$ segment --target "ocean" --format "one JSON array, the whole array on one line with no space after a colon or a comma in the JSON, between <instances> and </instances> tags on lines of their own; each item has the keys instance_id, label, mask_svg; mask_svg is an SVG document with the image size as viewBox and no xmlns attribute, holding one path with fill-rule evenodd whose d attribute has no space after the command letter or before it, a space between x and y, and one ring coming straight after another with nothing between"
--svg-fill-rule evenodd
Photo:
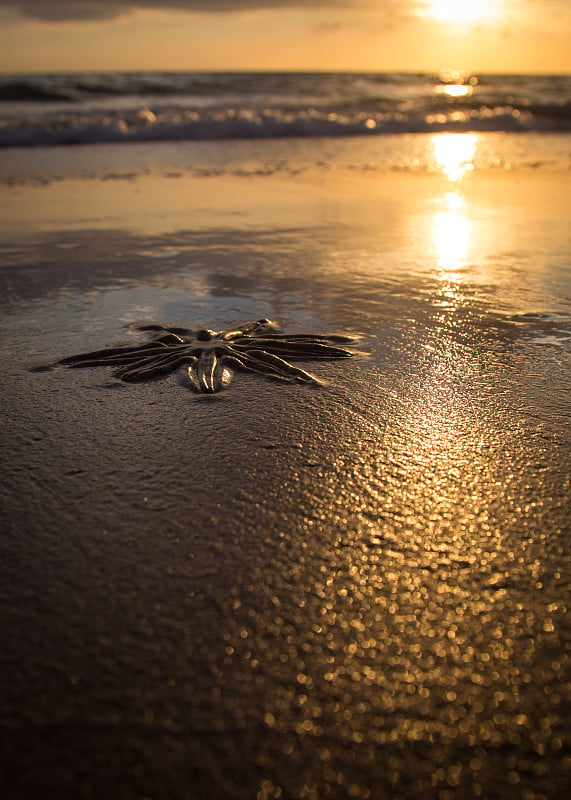
<instances>
[{"instance_id":1,"label":"ocean","mask_svg":"<svg viewBox=\"0 0 571 800\"><path fill-rule=\"evenodd\" d=\"M396 73L232 73L140 72L1 76L0 81L0 147L9 147L116 142L182 141L186 140L295 137L318 137L447 132L529 132L554 133L571 131L571 75L471 75L455 73L444 75Z\"/></svg>"}]
</instances>

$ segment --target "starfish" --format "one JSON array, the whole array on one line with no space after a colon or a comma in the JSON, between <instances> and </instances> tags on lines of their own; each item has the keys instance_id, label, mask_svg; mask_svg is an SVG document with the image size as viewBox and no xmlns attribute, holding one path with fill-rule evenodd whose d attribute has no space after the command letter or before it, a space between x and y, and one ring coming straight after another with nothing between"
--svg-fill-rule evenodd
<instances>
[{"instance_id":1,"label":"starfish","mask_svg":"<svg viewBox=\"0 0 571 800\"><path fill-rule=\"evenodd\" d=\"M353 353L340 345L355 341L354 337L337 334L327 335L305 334L285 335L276 323L268 319L247 322L229 330L192 329L155 323L131 326L136 330L153 333L151 340L134 346L119 346L63 358L58 363L72 368L83 367L112 366L120 367L114 374L123 381L140 382L165 376L174 372L184 365L192 385L197 392L214 393L226 387L233 378L233 368L299 384L320 384L316 377L286 360L324 360L351 357Z\"/></svg>"}]
</instances>

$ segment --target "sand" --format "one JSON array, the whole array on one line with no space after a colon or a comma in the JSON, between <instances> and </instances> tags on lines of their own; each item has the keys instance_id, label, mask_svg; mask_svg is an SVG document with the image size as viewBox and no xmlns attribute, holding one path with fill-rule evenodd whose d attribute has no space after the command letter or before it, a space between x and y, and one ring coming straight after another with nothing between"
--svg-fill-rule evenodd
<instances>
[{"instance_id":1,"label":"sand","mask_svg":"<svg viewBox=\"0 0 571 800\"><path fill-rule=\"evenodd\" d=\"M237 166L191 170L180 164L185 152L142 168L153 147L138 150L134 171L117 171L118 149L78 148L67 167L63 154L49 153L50 174L42 182L19 167L1 189L7 208L0 231L2 447L0 498L1 686L4 759L0 788L4 798L224 799L309 798L563 798L571 786L565 744L569 565L571 281L568 217L569 175L547 169L479 170L458 183L440 174L351 169L349 165L265 170L253 144ZM121 384L108 369L32 371L61 357L135 337L124 326L136 321L157 320L221 328L260 316L279 320L287 331L352 332L361 336L354 359L305 365L324 382L320 388L285 385L244 373L216 396L196 396L181 375L142 385Z\"/></svg>"}]
</instances>

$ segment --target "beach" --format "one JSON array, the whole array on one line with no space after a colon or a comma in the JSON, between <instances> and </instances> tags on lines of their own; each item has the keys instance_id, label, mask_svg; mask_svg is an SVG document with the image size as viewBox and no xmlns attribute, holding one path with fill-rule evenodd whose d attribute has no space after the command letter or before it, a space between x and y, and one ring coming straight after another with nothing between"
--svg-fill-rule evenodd
<instances>
[{"instance_id":1,"label":"beach","mask_svg":"<svg viewBox=\"0 0 571 800\"><path fill-rule=\"evenodd\" d=\"M87 798L186 800L500 798L556 800L571 789L568 741L568 680L571 441L571 303L569 134L447 132L406 136L97 144L1 150L0 299L3 469L0 493L2 628L1 685L4 758L0 789L5 800ZM197 394L183 372L135 385L118 380L109 367L70 369L55 363L66 356L141 340L133 325L152 321L220 331L262 317L276 320L286 333L342 334L354 337L352 358L302 363L321 383L309 387L242 372L219 394Z\"/></svg>"}]
</instances>

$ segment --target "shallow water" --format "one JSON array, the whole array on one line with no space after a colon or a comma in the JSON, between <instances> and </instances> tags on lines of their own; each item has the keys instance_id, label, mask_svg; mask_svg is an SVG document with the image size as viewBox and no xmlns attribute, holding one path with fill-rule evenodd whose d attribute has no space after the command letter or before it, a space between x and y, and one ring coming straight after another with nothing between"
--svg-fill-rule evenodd
<instances>
[{"instance_id":1,"label":"shallow water","mask_svg":"<svg viewBox=\"0 0 571 800\"><path fill-rule=\"evenodd\" d=\"M96 165L109 156L86 149L81 173L39 186L22 179L3 189L10 202L1 245L2 396L4 405L1 564L6 627L2 674L9 767L4 779L7 797L39 796L47 784L62 797L287 797L564 797L569 783L564 758L566 644L570 641L564 588L569 578L571 279L567 214L569 175L544 169L474 170L468 175L352 171L344 163L299 174L166 175L163 163L127 180L101 181ZM206 398L194 394L182 375L142 385L122 384L107 369L30 371L33 366L134 336L124 326L149 319L220 328L260 317L277 318L287 331L358 332L361 355L347 361L306 364L324 382L321 388L288 386L244 373L222 393Z\"/></svg>"}]
</instances>

